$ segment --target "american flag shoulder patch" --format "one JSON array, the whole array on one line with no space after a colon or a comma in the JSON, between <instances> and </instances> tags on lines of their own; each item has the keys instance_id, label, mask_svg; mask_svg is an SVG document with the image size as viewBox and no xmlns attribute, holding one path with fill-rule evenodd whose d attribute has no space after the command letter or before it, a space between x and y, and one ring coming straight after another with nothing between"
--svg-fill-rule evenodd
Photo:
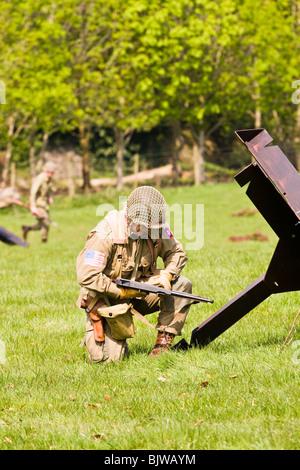
<instances>
[{"instance_id":1,"label":"american flag shoulder patch","mask_svg":"<svg viewBox=\"0 0 300 470\"><path fill-rule=\"evenodd\" d=\"M102 269L104 265L105 254L102 252L94 250L87 250L85 254L84 263L84 265L86 265L94 267L100 269Z\"/></svg>"}]
</instances>

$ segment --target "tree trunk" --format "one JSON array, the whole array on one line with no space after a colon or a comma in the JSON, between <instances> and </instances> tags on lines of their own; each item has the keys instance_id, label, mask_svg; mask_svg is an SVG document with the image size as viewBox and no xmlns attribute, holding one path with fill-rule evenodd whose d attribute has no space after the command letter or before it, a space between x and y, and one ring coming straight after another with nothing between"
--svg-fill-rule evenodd
<instances>
[{"instance_id":1,"label":"tree trunk","mask_svg":"<svg viewBox=\"0 0 300 470\"><path fill-rule=\"evenodd\" d=\"M139 171L139 155L137 152L134 156L134 175L137 175ZM138 186L138 178L136 178L134 182L134 188L137 188Z\"/></svg>"},{"instance_id":2,"label":"tree trunk","mask_svg":"<svg viewBox=\"0 0 300 470\"><path fill-rule=\"evenodd\" d=\"M15 162L12 162L10 166L10 186L14 188L16 187L16 166Z\"/></svg>"},{"instance_id":3,"label":"tree trunk","mask_svg":"<svg viewBox=\"0 0 300 470\"><path fill-rule=\"evenodd\" d=\"M173 186L178 186L179 172L180 174L179 165L179 153L182 147L181 130L179 121L176 121L172 123L172 155L173 177Z\"/></svg>"},{"instance_id":4,"label":"tree trunk","mask_svg":"<svg viewBox=\"0 0 300 470\"><path fill-rule=\"evenodd\" d=\"M123 159L124 155L125 145L123 134L121 130L116 128L114 130L116 142L117 150L116 172L117 182L117 190L121 190L123 186Z\"/></svg>"},{"instance_id":5,"label":"tree trunk","mask_svg":"<svg viewBox=\"0 0 300 470\"><path fill-rule=\"evenodd\" d=\"M36 116L33 120L32 125L30 136L30 144L29 155L30 171L30 175L32 180L34 179L35 175L35 144L36 126L37 120Z\"/></svg>"},{"instance_id":6,"label":"tree trunk","mask_svg":"<svg viewBox=\"0 0 300 470\"><path fill-rule=\"evenodd\" d=\"M38 162L36 166L36 171L39 172L41 171L46 161L46 159L45 154L49 138L49 134L46 130L43 135L43 140L41 149L40 153L40 157Z\"/></svg>"},{"instance_id":7,"label":"tree trunk","mask_svg":"<svg viewBox=\"0 0 300 470\"><path fill-rule=\"evenodd\" d=\"M83 187L84 192L89 192L91 188L90 177L90 126L81 123L79 127L79 136L81 152L82 163L82 167Z\"/></svg>"},{"instance_id":8,"label":"tree trunk","mask_svg":"<svg viewBox=\"0 0 300 470\"><path fill-rule=\"evenodd\" d=\"M257 129L261 128L261 111L259 106L256 106L255 113L255 128Z\"/></svg>"},{"instance_id":9,"label":"tree trunk","mask_svg":"<svg viewBox=\"0 0 300 470\"><path fill-rule=\"evenodd\" d=\"M73 197L75 194L75 180L74 169L73 152L69 151L66 155L67 159L67 167L68 187L68 195L69 197Z\"/></svg>"},{"instance_id":10,"label":"tree trunk","mask_svg":"<svg viewBox=\"0 0 300 470\"><path fill-rule=\"evenodd\" d=\"M294 136L295 134L294 141L295 155L296 163L296 167L299 173L300 171L300 104L298 104L297 107L296 123L295 127L295 131Z\"/></svg>"},{"instance_id":11,"label":"tree trunk","mask_svg":"<svg viewBox=\"0 0 300 470\"><path fill-rule=\"evenodd\" d=\"M30 143L29 156L30 168L30 172L31 180L33 180L35 176L35 156L34 137L34 133L32 133L30 137Z\"/></svg>"},{"instance_id":12,"label":"tree trunk","mask_svg":"<svg viewBox=\"0 0 300 470\"><path fill-rule=\"evenodd\" d=\"M205 131L201 129L199 136L198 141L195 141L193 146L194 166L194 183L197 187L198 186L205 182L204 160L205 150Z\"/></svg>"},{"instance_id":13,"label":"tree trunk","mask_svg":"<svg viewBox=\"0 0 300 470\"><path fill-rule=\"evenodd\" d=\"M6 149L3 168L2 175L2 180L1 185L2 187L6 187L9 183L9 168L12 155L12 137L13 139L15 121L13 116L9 116L8 121L7 147Z\"/></svg>"}]
</instances>

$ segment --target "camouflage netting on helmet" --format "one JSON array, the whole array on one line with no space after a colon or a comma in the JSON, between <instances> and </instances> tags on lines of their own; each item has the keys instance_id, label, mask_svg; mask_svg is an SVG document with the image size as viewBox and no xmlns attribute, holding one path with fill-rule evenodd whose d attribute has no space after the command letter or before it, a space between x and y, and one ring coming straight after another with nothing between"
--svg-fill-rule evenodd
<instances>
[{"instance_id":1,"label":"camouflage netting on helmet","mask_svg":"<svg viewBox=\"0 0 300 470\"><path fill-rule=\"evenodd\" d=\"M148 228L161 226L165 223L166 215L166 203L164 198L160 192L151 186L142 186L135 189L128 197L126 205L126 214L134 223L143 225Z\"/></svg>"}]
</instances>

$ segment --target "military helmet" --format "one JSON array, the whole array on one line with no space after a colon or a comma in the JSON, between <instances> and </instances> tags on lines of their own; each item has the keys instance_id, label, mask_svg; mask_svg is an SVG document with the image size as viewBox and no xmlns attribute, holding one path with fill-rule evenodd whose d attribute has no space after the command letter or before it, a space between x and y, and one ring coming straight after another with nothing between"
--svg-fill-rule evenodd
<instances>
[{"instance_id":1,"label":"military helmet","mask_svg":"<svg viewBox=\"0 0 300 470\"><path fill-rule=\"evenodd\" d=\"M56 168L55 164L51 161L47 161L44 166L43 170L49 172L54 172Z\"/></svg>"},{"instance_id":2,"label":"military helmet","mask_svg":"<svg viewBox=\"0 0 300 470\"><path fill-rule=\"evenodd\" d=\"M148 229L153 228L159 228L165 224L166 214L166 203L164 198L160 192L151 186L142 186L135 189L128 197L126 205L126 214L135 224L139 224L147 227Z\"/></svg>"}]
</instances>

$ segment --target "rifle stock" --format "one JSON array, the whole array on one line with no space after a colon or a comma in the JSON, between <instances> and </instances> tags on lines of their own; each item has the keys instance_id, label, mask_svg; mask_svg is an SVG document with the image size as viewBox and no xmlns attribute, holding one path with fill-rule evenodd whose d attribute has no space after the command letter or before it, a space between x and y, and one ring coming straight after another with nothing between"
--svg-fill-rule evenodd
<instances>
[{"instance_id":1,"label":"rifle stock","mask_svg":"<svg viewBox=\"0 0 300 470\"><path fill-rule=\"evenodd\" d=\"M213 303L214 300L199 296L179 291L176 291L165 289L163 287L152 285L147 283L134 281L126 279L120 278L116 278L115 282L117 286L126 288L135 289L142 292L153 293L160 295L170 295L185 298L192 300L191 304L202 302L209 303Z\"/></svg>"}]
</instances>

